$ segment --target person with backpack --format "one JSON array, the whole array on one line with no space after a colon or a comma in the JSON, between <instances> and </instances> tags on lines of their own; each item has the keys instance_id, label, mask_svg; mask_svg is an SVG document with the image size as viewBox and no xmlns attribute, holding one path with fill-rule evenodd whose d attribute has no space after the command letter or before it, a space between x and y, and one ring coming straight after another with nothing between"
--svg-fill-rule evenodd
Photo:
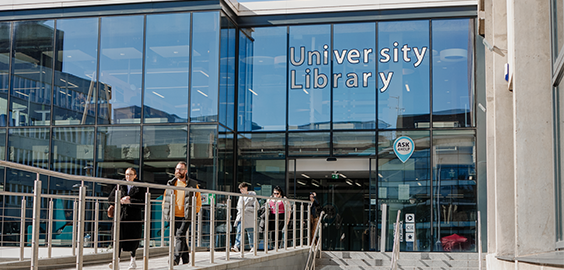
<instances>
[{"instance_id":1,"label":"person with backpack","mask_svg":"<svg viewBox=\"0 0 564 270\"><path fill-rule=\"evenodd\" d=\"M175 233L174 265L180 264L180 258L183 264L187 264L189 261L189 249L186 240L188 230L191 225L192 215L192 197L196 195L196 213L201 209L201 199L200 192L196 192L179 190L167 189L164 194L163 207L163 212L165 220L169 220L171 214L175 214L175 225L174 223ZM187 177L187 163L182 161L176 165L175 172L175 177L167 182L167 186L198 188L198 182ZM175 202L171 202L171 195L174 191L175 197Z\"/></svg>"}]
</instances>

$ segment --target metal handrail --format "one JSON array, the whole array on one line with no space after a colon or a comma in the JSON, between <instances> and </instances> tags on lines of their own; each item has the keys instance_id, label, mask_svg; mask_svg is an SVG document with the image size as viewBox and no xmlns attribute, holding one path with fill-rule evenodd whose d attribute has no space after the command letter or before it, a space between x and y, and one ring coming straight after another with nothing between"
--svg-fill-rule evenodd
<instances>
[{"instance_id":1,"label":"metal handrail","mask_svg":"<svg viewBox=\"0 0 564 270\"><path fill-rule=\"evenodd\" d=\"M306 263L305 270L310 270L315 269L315 258L317 255L321 250L321 226L322 220L325 216L325 212L323 211L322 211L317 222L313 236L314 239L309 240L313 241L310 247L307 260Z\"/></svg>"},{"instance_id":2,"label":"metal handrail","mask_svg":"<svg viewBox=\"0 0 564 270\"><path fill-rule=\"evenodd\" d=\"M48 250L47 254L51 259L53 244L53 222L62 220L53 219L54 204L53 199L74 200L72 211L73 226L71 243L73 256L76 256L76 269L82 269L84 248L86 239L85 223L93 223L94 231L94 253L98 253L98 247L103 241L98 240L99 224L112 222L113 220L99 219L100 212L105 212L105 208L100 206L100 202L108 201L106 197L86 196L86 182L120 185L126 184L123 180L71 175L66 174L6 161L0 161L0 166L36 173L34 193L28 193L8 191L0 191L0 196L22 196L20 235L20 260L24 260L24 254L26 226L27 197L32 197L33 207L33 219L31 244L32 250L31 263L32 269L37 269L39 262L39 229L41 222L47 222L46 227L45 245ZM191 191L227 196L226 212L227 216L226 220L219 220L226 223L226 260L229 260L231 216L231 211L236 209L230 204L232 197L253 197L257 199L273 199L272 197L192 188L185 188L140 182L127 182L128 185L148 188L145 194L145 227L143 241L143 255L144 269L148 269L149 248L151 244L150 230L154 229L151 218L151 205L159 205L165 201L151 199L149 188ZM74 195L60 194L42 194L40 175L46 175L71 180L82 181L78 194ZM187 236L191 244L191 264L195 267L195 245L202 246L201 233L203 221L202 210L198 215L198 222L196 222L196 197L192 196L192 203L191 232ZM275 198L284 202L286 220L290 217L288 211L293 212L295 225L296 219L296 205L300 204L299 223L304 224L304 203L310 210L311 201L282 198ZM216 221L214 209L215 205L214 196L212 196L211 206L202 206L210 210L210 218L204 221L210 223L210 251L213 261L215 226ZM174 215L171 213L169 223L169 250L172 257L174 242ZM116 190L114 233L119 231L120 219L119 210L120 212L119 194ZM160 229L161 247L165 246L165 220L161 215ZM259 232L255 229L254 236L254 255L257 255ZM284 250L288 245L288 228L284 225ZM245 228L241 229L242 247L241 257L243 256L245 240ZM264 233L264 252L268 254L268 233ZM117 250L113 249L113 262L115 270L118 266ZM119 233L116 233L111 241L113 247L117 247L116 243L119 239ZM303 226L300 225L300 246L304 246L303 231ZM48 209L47 219L40 219L40 211ZM47 208L41 208L42 198L49 199ZM93 219L86 219L84 214L88 211L93 211ZM268 232L268 213L265 217L265 232ZM279 239L280 230L275 230L274 239ZM297 227L293 225L294 240L297 234ZM173 261L171 256L169 260L170 269L173 269ZM261 207L254 207L254 217ZM258 218L254 218L254 228L257 228ZM196 242L195 229L200 231ZM292 243L295 249L297 241L293 240ZM92 202L86 208L87 201ZM278 251L278 242L274 251ZM308 229L308 244L310 234Z\"/></svg>"}]
</instances>

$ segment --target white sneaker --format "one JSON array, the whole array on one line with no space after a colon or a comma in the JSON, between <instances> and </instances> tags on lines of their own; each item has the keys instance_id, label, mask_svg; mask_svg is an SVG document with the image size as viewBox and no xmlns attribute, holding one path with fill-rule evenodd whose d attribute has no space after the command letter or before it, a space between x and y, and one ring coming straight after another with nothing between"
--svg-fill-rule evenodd
<instances>
[{"instance_id":1,"label":"white sneaker","mask_svg":"<svg viewBox=\"0 0 564 270\"><path fill-rule=\"evenodd\" d=\"M233 246L231 249L232 252L239 252L239 250L237 246Z\"/></svg>"},{"instance_id":2,"label":"white sneaker","mask_svg":"<svg viewBox=\"0 0 564 270\"><path fill-rule=\"evenodd\" d=\"M137 265L136 266L135 258L131 258L131 262L130 262L128 270L129 269L136 269Z\"/></svg>"},{"instance_id":3,"label":"white sneaker","mask_svg":"<svg viewBox=\"0 0 564 270\"><path fill-rule=\"evenodd\" d=\"M254 253L254 248L255 247L251 248L249 252L252 253Z\"/></svg>"},{"instance_id":4,"label":"white sneaker","mask_svg":"<svg viewBox=\"0 0 564 270\"><path fill-rule=\"evenodd\" d=\"M113 270L113 263L109 263L108 267L109 265L109 268ZM117 268L118 270L119 268L119 263Z\"/></svg>"}]
</instances>

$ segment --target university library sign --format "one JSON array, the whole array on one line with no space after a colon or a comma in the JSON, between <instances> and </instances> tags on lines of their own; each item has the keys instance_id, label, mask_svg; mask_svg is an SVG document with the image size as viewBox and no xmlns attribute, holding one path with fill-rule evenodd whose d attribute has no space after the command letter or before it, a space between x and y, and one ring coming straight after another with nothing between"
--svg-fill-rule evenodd
<instances>
[{"instance_id":1,"label":"university library sign","mask_svg":"<svg viewBox=\"0 0 564 270\"><path fill-rule=\"evenodd\" d=\"M305 52L305 46L299 47L299 56L296 56L296 47L290 47L290 61L294 69L290 69L290 89L323 89L330 83L328 74L320 72L319 66L328 66L330 54L328 50L329 46L326 43L322 52L315 50ZM381 63L396 62L402 61L406 63L413 63L414 68L419 67L423 61L428 50L425 46L420 48L416 47L410 47L407 43L400 47L398 42L394 42L392 48L382 48L379 52L379 57L378 61ZM374 53L373 48L365 48L361 50L355 49L332 50L335 61L339 66L348 61L349 64L370 63L370 55ZM333 73L331 77L331 81L333 88L337 88L339 81L345 80L345 86L349 88L358 88L360 82L363 87L368 87L369 78L373 76L372 72L362 72L360 75L355 72L351 72L346 74L338 73ZM383 83L380 92L385 92L388 88L393 77L394 71L378 72L378 79ZM297 81L296 68L305 64L309 67L305 69L304 81ZM412 56L408 55L411 50L413 52Z\"/></svg>"}]
</instances>

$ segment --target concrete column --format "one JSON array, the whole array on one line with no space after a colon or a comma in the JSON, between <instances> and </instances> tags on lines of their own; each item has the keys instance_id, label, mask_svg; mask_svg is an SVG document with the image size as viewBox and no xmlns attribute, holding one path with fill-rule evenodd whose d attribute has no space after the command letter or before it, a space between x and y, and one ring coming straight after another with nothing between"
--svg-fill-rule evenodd
<instances>
[{"instance_id":1,"label":"concrete column","mask_svg":"<svg viewBox=\"0 0 564 270\"><path fill-rule=\"evenodd\" d=\"M555 239L554 176L553 106L552 101L551 70L550 21L550 1L540 0L523 1L519 0L508 0L508 24L513 26L508 33L508 41L514 49L510 61L514 63L513 89L514 99L514 139L515 165L514 169L515 181L515 217L514 221L515 231L515 256L520 256L554 250L554 244Z\"/></svg>"}]
</instances>

